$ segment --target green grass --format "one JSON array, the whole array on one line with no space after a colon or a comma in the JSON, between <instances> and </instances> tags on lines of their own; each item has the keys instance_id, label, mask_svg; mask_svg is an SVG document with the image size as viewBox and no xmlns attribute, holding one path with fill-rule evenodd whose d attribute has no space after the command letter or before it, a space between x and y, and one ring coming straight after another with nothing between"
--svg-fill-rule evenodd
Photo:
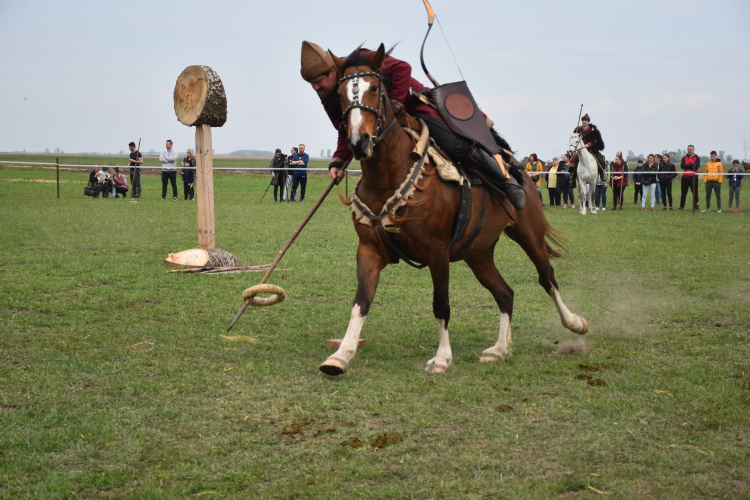
<instances>
[{"instance_id":1,"label":"green grass","mask_svg":"<svg viewBox=\"0 0 750 500\"><path fill-rule=\"evenodd\" d=\"M347 210L331 195L283 259L270 281L284 288L289 298L278 306L248 310L231 334L252 336L256 342L230 343L221 337L241 302L241 291L259 281L261 274L216 275L168 274L162 263L167 254L197 246L195 203L160 201L160 181L146 177L141 201L84 198L85 172L62 172L61 199L55 199L55 184L8 179L54 179L53 170L0 169L0 455L1 498L269 498L589 498L606 492L608 498L750 498L750 272L748 214L643 213L631 203L622 212L580 217L574 209L546 208L546 215L571 241L571 251L554 263L563 298L572 311L590 320L586 353L557 355L555 349L571 339L537 280L532 264L516 245L501 238L495 259L516 295L511 360L481 365L475 355L496 341L499 314L493 301L462 262L451 265L453 364L446 375L432 376L423 369L438 347L429 274L401 265L386 267L362 336L369 341L340 378L325 377L316 368L328 355L323 340L344 335L356 286L354 253L357 243ZM215 178L217 244L252 265L270 262L312 204L257 203L268 183L267 176L217 174ZM605 386L595 388L576 378L581 363L601 365ZM404 440L379 450L371 447L368 439L394 431ZM308 187L311 203L326 185L324 177L311 177ZM360 449L341 445L351 436L365 443ZM496 412L498 405L511 405L512 411Z\"/></svg>"}]
</instances>

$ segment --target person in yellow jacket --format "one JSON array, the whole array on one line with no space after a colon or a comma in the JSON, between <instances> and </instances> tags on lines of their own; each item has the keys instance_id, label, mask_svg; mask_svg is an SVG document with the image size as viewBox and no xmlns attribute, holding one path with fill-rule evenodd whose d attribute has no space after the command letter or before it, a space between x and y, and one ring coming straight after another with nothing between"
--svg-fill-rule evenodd
<instances>
[{"instance_id":1,"label":"person in yellow jacket","mask_svg":"<svg viewBox=\"0 0 750 500\"><path fill-rule=\"evenodd\" d=\"M541 200L542 202L542 207L545 207L542 197L540 188L541 184L541 175L534 172L543 172L543 168L542 164L538 160L538 156L533 152L529 157L529 161L526 165L526 172L528 172L532 180L535 184Z\"/></svg>"},{"instance_id":2,"label":"person in yellow jacket","mask_svg":"<svg viewBox=\"0 0 750 500\"><path fill-rule=\"evenodd\" d=\"M706 208L700 212L710 212L711 194L712 190L716 192L717 208L718 208L717 213L721 213L721 185L723 178L723 167L721 162L717 160L717 155L716 151L711 151L710 155L711 161L707 163L705 170L704 180L706 192Z\"/></svg>"}]
</instances>

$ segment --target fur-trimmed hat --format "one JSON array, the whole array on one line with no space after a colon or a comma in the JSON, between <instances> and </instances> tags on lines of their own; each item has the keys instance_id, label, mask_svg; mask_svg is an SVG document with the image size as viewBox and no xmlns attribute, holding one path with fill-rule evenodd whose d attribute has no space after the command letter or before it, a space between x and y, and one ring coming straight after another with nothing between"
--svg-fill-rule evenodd
<instances>
[{"instance_id":1,"label":"fur-trimmed hat","mask_svg":"<svg viewBox=\"0 0 750 500\"><path fill-rule=\"evenodd\" d=\"M331 56L328 52L324 50L318 45L307 41L303 41L301 49L301 75L303 79L309 82L318 77L328 72L333 66L333 61Z\"/></svg>"},{"instance_id":2,"label":"fur-trimmed hat","mask_svg":"<svg viewBox=\"0 0 750 500\"><path fill-rule=\"evenodd\" d=\"M589 122L591 121L589 116L590 115L586 114L581 118L581 121L585 121L584 120Z\"/></svg>"}]
</instances>

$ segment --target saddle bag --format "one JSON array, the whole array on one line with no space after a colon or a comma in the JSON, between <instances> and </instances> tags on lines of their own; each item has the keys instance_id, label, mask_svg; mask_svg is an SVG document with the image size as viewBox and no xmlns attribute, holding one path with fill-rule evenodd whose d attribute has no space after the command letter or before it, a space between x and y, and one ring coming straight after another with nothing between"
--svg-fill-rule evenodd
<instances>
[{"instance_id":1,"label":"saddle bag","mask_svg":"<svg viewBox=\"0 0 750 500\"><path fill-rule=\"evenodd\" d=\"M451 131L472 143L476 143L482 149L492 156L499 154L501 150L495 141L484 117L476 103L465 81L461 81L438 86L430 91L430 96L439 113Z\"/></svg>"}]
</instances>

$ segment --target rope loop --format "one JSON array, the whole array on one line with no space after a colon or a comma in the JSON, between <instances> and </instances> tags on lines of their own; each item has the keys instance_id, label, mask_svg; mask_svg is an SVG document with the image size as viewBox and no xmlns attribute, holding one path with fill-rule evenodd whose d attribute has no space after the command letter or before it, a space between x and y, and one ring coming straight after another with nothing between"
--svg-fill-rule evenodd
<instances>
[{"instance_id":1,"label":"rope loop","mask_svg":"<svg viewBox=\"0 0 750 500\"><path fill-rule=\"evenodd\" d=\"M260 284L247 289L243 293L243 301L246 302L253 306L267 306L274 305L283 301L286 297L285 292L282 288L272 284ZM268 293L272 294L271 296L262 298L256 296L260 293Z\"/></svg>"}]
</instances>

